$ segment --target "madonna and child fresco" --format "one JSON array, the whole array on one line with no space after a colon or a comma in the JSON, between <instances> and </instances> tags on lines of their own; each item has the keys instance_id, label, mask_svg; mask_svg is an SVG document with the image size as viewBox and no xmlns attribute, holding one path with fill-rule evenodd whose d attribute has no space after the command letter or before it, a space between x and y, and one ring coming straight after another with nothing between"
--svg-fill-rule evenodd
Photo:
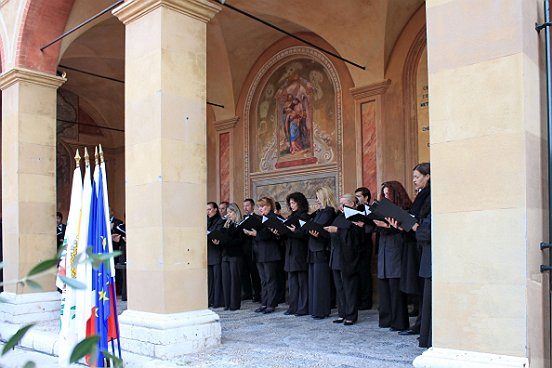
<instances>
[{"instance_id":1,"label":"madonna and child fresco","mask_svg":"<svg viewBox=\"0 0 552 368\"><path fill-rule=\"evenodd\" d=\"M256 94L255 119L253 135L256 139L259 161L252 164L261 172L284 168L313 164L330 164L336 162L336 95L333 83L323 65L310 59L300 58L275 66L265 74L264 82Z\"/></svg>"}]
</instances>

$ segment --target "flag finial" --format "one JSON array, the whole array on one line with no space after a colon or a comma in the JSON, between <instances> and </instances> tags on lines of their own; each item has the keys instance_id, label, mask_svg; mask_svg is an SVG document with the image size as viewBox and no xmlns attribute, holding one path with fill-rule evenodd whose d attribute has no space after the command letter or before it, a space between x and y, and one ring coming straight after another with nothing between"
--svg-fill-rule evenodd
<instances>
[{"instance_id":1,"label":"flag finial","mask_svg":"<svg viewBox=\"0 0 552 368\"><path fill-rule=\"evenodd\" d=\"M95 146L95 164L98 165L99 165L99 159L98 148L99 147Z\"/></svg>"},{"instance_id":2,"label":"flag finial","mask_svg":"<svg viewBox=\"0 0 552 368\"><path fill-rule=\"evenodd\" d=\"M81 159L78 148L77 147L76 154L74 157L76 164L77 167L81 166L80 165L80 161Z\"/></svg>"},{"instance_id":3,"label":"flag finial","mask_svg":"<svg viewBox=\"0 0 552 368\"><path fill-rule=\"evenodd\" d=\"M86 146L84 149L84 153L85 165L88 166L90 165L90 157L88 153Z\"/></svg>"},{"instance_id":4,"label":"flag finial","mask_svg":"<svg viewBox=\"0 0 552 368\"><path fill-rule=\"evenodd\" d=\"M99 151L100 163L104 163L104 157L102 147L100 143L99 146Z\"/></svg>"}]
</instances>

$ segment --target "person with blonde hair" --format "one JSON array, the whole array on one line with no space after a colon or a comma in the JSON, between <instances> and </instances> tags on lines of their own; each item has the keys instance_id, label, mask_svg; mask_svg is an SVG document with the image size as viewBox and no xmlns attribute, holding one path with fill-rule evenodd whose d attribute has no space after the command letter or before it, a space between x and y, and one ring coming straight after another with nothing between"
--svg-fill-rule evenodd
<instances>
[{"instance_id":1,"label":"person with blonde hair","mask_svg":"<svg viewBox=\"0 0 552 368\"><path fill-rule=\"evenodd\" d=\"M229 236L226 241L213 240L214 244L222 246L222 285L224 301L224 306L225 310L238 310L241 306L241 273L243 252L241 246L245 239L245 235L237 226L242 220L241 211L236 203L230 203L227 207L227 218L221 230Z\"/></svg>"},{"instance_id":2,"label":"person with blonde hair","mask_svg":"<svg viewBox=\"0 0 552 368\"><path fill-rule=\"evenodd\" d=\"M331 311L331 271L329 267L329 253L330 245L329 238L323 236L316 231L310 230L309 234L307 263L308 261L309 314L316 319L322 319L328 317ZM337 206L334 194L328 187L321 187L316 190L316 201L319 207L313 215L312 221L324 226L329 226L334 221Z\"/></svg>"},{"instance_id":3,"label":"person with blonde hair","mask_svg":"<svg viewBox=\"0 0 552 368\"><path fill-rule=\"evenodd\" d=\"M277 298L278 284L277 272L282 258L279 249L279 237L269 229L264 227L259 230L252 229L250 230L244 229L243 232L247 235L254 237L253 252L257 265L261 282L261 306L254 311L258 313L262 312L266 314L274 312L278 302ZM274 211L275 207L273 198L268 197L262 197L257 203L261 215L268 217L276 217Z\"/></svg>"}]
</instances>

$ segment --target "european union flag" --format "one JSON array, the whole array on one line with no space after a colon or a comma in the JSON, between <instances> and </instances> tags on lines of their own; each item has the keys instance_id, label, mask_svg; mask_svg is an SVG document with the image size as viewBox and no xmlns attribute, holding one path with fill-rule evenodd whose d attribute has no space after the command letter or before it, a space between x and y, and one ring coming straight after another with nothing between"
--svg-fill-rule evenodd
<instances>
[{"instance_id":1,"label":"european union flag","mask_svg":"<svg viewBox=\"0 0 552 368\"><path fill-rule=\"evenodd\" d=\"M111 271L109 266L102 262L99 268L92 271L92 288L95 300L95 329L96 335L100 337L98 348L99 354L97 360L97 367L104 367L104 359L102 351L108 351L108 322L111 312L111 300L114 296L111 292ZM88 238L93 254L97 255L102 254L109 253L108 241L107 237L110 236L105 221L105 212L102 176L100 172L100 175L95 176L92 189L92 197ZM102 170L97 166L96 170Z\"/></svg>"}]
</instances>

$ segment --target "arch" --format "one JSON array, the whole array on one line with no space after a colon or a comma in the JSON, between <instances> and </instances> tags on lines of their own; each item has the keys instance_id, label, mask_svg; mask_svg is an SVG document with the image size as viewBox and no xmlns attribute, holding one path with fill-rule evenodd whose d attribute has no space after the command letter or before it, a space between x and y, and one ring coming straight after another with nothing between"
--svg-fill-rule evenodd
<instances>
[{"instance_id":1,"label":"arch","mask_svg":"<svg viewBox=\"0 0 552 368\"><path fill-rule=\"evenodd\" d=\"M55 73L57 65L60 49L60 42L54 44L42 51L41 52L40 47L46 44L60 35L64 32L69 15L73 6L74 0L28 0L24 10L23 16L19 32L18 42L16 50L15 65L16 66L49 73Z\"/></svg>"},{"instance_id":2,"label":"arch","mask_svg":"<svg viewBox=\"0 0 552 368\"><path fill-rule=\"evenodd\" d=\"M419 62L427 44L426 27L424 26L418 33L407 54L403 75L404 111L405 135L405 155L407 175L410 169L414 167L418 162L418 155L414 153L418 151L418 127L417 104L416 98L417 96L417 85L416 81Z\"/></svg>"}]
</instances>

